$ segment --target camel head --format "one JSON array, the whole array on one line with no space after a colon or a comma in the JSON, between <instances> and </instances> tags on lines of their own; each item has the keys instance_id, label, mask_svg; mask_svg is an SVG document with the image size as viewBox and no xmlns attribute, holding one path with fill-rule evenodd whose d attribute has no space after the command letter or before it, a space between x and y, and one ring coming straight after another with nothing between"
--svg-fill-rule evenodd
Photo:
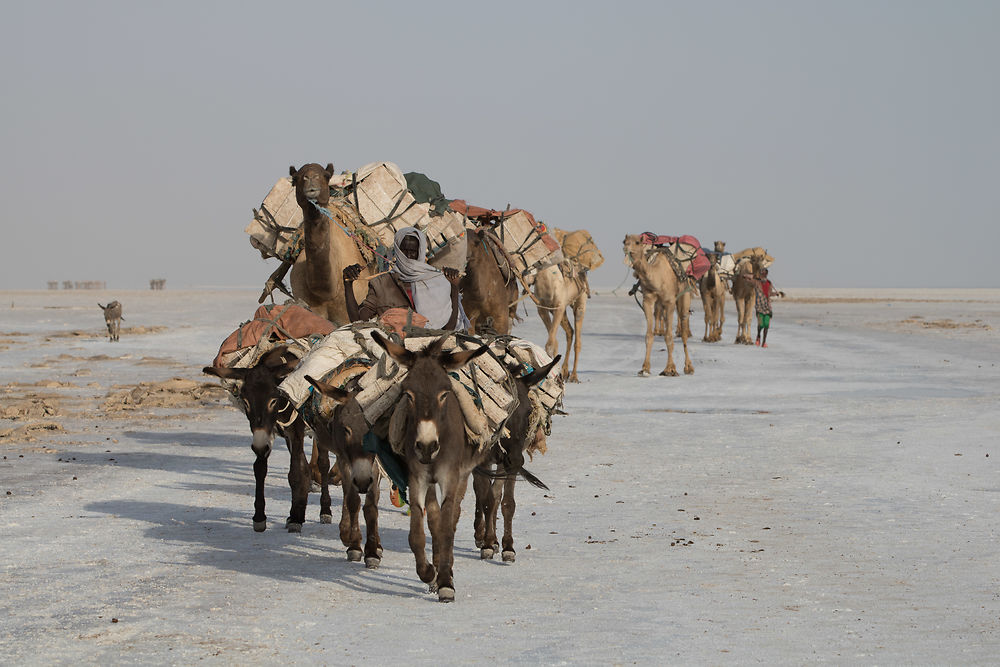
<instances>
[{"instance_id":1,"label":"camel head","mask_svg":"<svg viewBox=\"0 0 1000 667\"><path fill-rule=\"evenodd\" d=\"M722 241L714 241L714 249L716 253L721 254L725 252L726 242Z\"/></svg>"},{"instance_id":2,"label":"camel head","mask_svg":"<svg viewBox=\"0 0 1000 667\"><path fill-rule=\"evenodd\" d=\"M334 168L332 163L328 164L325 168L315 163L309 163L298 169L291 165L289 171L296 194L296 199L300 206L304 208L308 207L311 201L324 207L329 201L329 182L334 174Z\"/></svg>"},{"instance_id":3,"label":"camel head","mask_svg":"<svg viewBox=\"0 0 1000 667\"><path fill-rule=\"evenodd\" d=\"M624 262L625 266L632 266L638 258L642 257L646 247L639 235L626 235L623 242L623 250L625 255Z\"/></svg>"}]
</instances>

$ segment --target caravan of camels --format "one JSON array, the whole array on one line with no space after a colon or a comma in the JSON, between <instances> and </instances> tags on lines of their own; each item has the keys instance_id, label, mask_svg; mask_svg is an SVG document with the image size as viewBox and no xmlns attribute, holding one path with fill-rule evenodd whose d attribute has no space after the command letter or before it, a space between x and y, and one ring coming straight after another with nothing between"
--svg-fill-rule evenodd
<instances>
[{"instance_id":1,"label":"caravan of camels","mask_svg":"<svg viewBox=\"0 0 1000 667\"><path fill-rule=\"evenodd\" d=\"M455 599L452 562L460 505L471 475L475 499L475 542L485 560L499 552L505 562L514 562L514 481L519 477L542 489L546 485L525 468L526 460L545 452L554 414L560 414L565 383L577 383L584 318L591 291L587 276L605 260L589 232L551 229L523 209L490 209L443 197L439 184L416 172L404 173L393 163L379 162L338 174L331 164L294 167L273 186L245 231L262 257L279 259L279 267L267 278L256 314L222 343L218 355L204 372L218 377L250 424L255 455L254 531L266 530L264 480L274 437L284 437L291 453L292 504L285 526L291 532L301 531L311 483L320 488L321 522L333 522L329 484L342 484L344 499L339 532L349 558L377 568L382 556L377 509L382 477L388 478L393 505L410 507L409 541L419 578L446 603ZM740 327L737 343L750 343L750 313L771 259L761 247L729 255L722 241L705 250L694 236L669 237L646 233L624 237L624 260L638 281L632 290L646 317L645 358L639 375L648 375L654 337L663 334L668 359L661 375L676 376L673 331L682 342L684 374L695 372L688 346L692 300L700 294L705 314L704 342L721 340L726 293L734 295ZM514 335L520 303L536 309L548 333L542 346ZM433 558L426 557L425 522L431 533ZM312 432L312 459L306 458L304 440ZM366 534L363 539L359 520L363 497ZM273 296L276 289L290 298L279 305ZM497 531L498 512L503 514L502 540ZM567 342L560 356L559 330Z\"/></svg>"}]
</instances>

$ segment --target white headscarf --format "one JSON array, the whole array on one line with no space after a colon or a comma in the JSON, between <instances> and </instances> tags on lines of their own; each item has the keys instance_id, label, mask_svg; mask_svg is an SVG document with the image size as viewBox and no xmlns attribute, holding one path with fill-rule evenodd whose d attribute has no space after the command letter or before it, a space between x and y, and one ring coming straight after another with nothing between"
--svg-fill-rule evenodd
<instances>
[{"instance_id":1,"label":"white headscarf","mask_svg":"<svg viewBox=\"0 0 1000 667\"><path fill-rule=\"evenodd\" d=\"M392 270L400 280L410 284L415 310L428 319L428 327L440 329L446 325L451 316L452 309L451 300L451 284L440 270L428 264L425 259L427 247L426 235L420 230L413 227L405 227L396 232L394 239L394 266ZM413 260L404 255L400 247L402 240L412 235L418 239L419 247L417 259ZM456 326L462 326L462 312Z\"/></svg>"}]
</instances>

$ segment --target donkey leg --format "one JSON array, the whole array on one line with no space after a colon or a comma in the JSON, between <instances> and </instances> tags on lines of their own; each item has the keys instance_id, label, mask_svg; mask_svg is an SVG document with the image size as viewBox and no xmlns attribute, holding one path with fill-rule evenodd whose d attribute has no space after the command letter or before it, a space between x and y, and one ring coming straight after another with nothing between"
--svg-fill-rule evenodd
<instances>
[{"instance_id":1,"label":"donkey leg","mask_svg":"<svg viewBox=\"0 0 1000 667\"><path fill-rule=\"evenodd\" d=\"M515 492L516 474L510 474L503 481L503 495L501 504L504 523L504 528L502 558L503 562L511 563L515 561L516 554L513 545L513 541L512 524L516 506L514 490Z\"/></svg>"},{"instance_id":2,"label":"donkey leg","mask_svg":"<svg viewBox=\"0 0 1000 667\"><path fill-rule=\"evenodd\" d=\"M330 480L329 461L329 455L326 447L320 447L315 438L313 444L313 448L314 452L318 450L317 462L321 471L320 484L321 488L320 507L320 521L327 524L332 523L332 518L331 499L329 489Z\"/></svg>"},{"instance_id":3,"label":"donkey leg","mask_svg":"<svg viewBox=\"0 0 1000 667\"><path fill-rule=\"evenodd\" d=\"M455 598L455 589L453 575L454 549L454 539L461 508L461 502L467 486L467 477L457 480L445 480L441 487L444 497L441 504L441 514L437 534L433 535L434 543L441 542L437 580L438 597L440 602L453 602Z\"/></svg>"},{"instance_id":4,"label":"donkey leg","mask_svg":"<svg viewBox=\"0 0 1000 667\"><path fill-rule=\"evenodd\" d=\"M378 525L379 478L375 477L368 489L363 510L366 524L366 538L364 552L364 559L366 567L373 569L380 565L382 553Z\"/></svg>"},{"instance_id":5,"label":"donkey leg","mask_svg":"<svg viewBox=\"0 0 1000 667\"><path fill-rule=\"evenodd\" d=\"M474 540L477 547L482 549L485 545L484 539L486 530L486 523L485 519L488 496L490 492L490 478L486 475L477 471L473 471L473 487L475 499L474 530Z\"/></svg>"},{"instance_id":6,"label":"donkey leg","mask_svg":"<svg viewBox=\"0 0 1000 667\"><path fill-rule=\"evenodd\" d=\"M496 521L498 506L500 498L496 478L493 478L488 481L487 501L484 511L484 522L485 526L483 542L481 549L481 559L492 559L498 549L498 543L496 531Z\"/></svg>"},{"instance_id":7,"label":"donkey leg","mask_svg":"<svg viewBox=\"0 0 1000 667\"><path fill-rule=\"evenodd\" d=\"M408 539L409 545L415 558L416 571L421 581L430 585L430 591L436 590L436 571L434 565L428 561L426 553L426 536L424 530L425 517L430 528L432 523L425 507L428 490L427 482L420 480L416 480L411 476L409 482L410 498L410 525Z\"/></svg>"},{"instance_id":8,"label":"donkey leg","mask_svg":"<svg viewBox=\"0 0 1000 667\"><path fill-rule=\"evenodd\" d=\"M293 434L286 438L291 458L288 479L292 494L292 504L286 527L289 532L301 532L304 521L311 481L309 474L308 462L304 453L304 426L292 424Z\"/></svg>"},{"instance_id":9,"label":"donkey leg","mask_svg":"<svg viewBox=\"0 0 1000 667\"><path fill-rule=\"evenodd\" d=\"M344 495L342 517L339 525L341 541L347 549L347 557L349 561L356 562L362 559L361 537L358 519L361 504L359 491L350 476L342 476L342 487Z\"/></svg>"},{"instance_id":10,"label":"donkey leg","mask_svg":"<svg viewBox=\"0 0 1000 667\"><path fill-rule=\"evenodd\" d=\"M255 479L255 497L254 504L253 529L257 532L265 532L267 525L265 510L265 499L264 492L265 480L268 469L268 459L271 449L269 445L265 450L255 450L256 457L253 467Z\"/></svg>"}]
</instances>

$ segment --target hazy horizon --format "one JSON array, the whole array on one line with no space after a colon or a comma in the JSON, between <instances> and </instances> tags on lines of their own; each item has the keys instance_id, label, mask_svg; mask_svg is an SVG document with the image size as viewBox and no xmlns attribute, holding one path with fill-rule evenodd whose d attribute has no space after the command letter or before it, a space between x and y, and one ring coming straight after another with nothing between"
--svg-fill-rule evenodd
<instances>
[{"instance_id":1,"label":"hazy horizon","mask_svg":"<svg viewBox=\"0 0 1000 667\"><path fill-rule=\"evenodd\" d=\"M109 289L145 289L152 278L166 278L166 288L261 286L277 262L261 260L243 232L252 211L291 164L332 162L341 171L383 159L438 180L446 196L484 206L525 208L552 227L590 230L607 259L591 282L606 289L627 280L620 243L625 233L693 234L706 246L723 239L731 251L760 244L777 259L770 275L778 285L802 287L997 287L991 253L1000 243L1000 86L998 82L1000 4L992 2L684 3L512 2L485 6L451 1L413 4L309 2L281 6L256 1L203 3L47 2L12 4L0 32L0 68L7 99L2 126L5 260L0 269L0 289L45 289L48 281L104 281Z\"/></svg>"}]
</instances>

